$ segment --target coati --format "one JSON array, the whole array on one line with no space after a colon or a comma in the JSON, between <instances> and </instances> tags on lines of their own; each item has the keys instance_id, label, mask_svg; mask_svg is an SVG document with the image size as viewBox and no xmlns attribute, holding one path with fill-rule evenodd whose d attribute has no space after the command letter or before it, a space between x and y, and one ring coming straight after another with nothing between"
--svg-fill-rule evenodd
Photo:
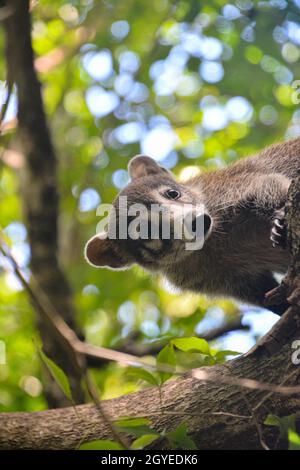
<instances>
[{"instance_id":1,"label":"coati","mask_svg":"<svg viewBox=\"0 0 300 470\"><path fill-rule=\"evenodd\" d=\"M293 140L271 146L256 155L241 160L224 168L201 174L184 183L177 182L171 173L148 156L136 156L129 163L130 184L120 193L114 202L114 208L118 207L119 196L127 196L128 207L135 203L142 203L149 207L152 203L176 206L187 203L196 204L203 203L205 208L205 219L204 224L205 238L204 247L196 251L187 251L182 240L174 240L110 239L107 233L101 233L90 239L86 246L85 255L89 263L97 267L108 267L114 269L124 269L135 263L150 271L162 273L173 285L182 289L214 296L227 296L258 306L264 306L265 294L278 285L274 277L274 273L285 273L289 264L289 252L284 246L284 208L288 189L292 179L299 173L300 165L300 137ZM288 305L278 305L271 309L278 314L282 314ZM273 249L281 245L280 249Z\"/></svg>"}]
</instances>

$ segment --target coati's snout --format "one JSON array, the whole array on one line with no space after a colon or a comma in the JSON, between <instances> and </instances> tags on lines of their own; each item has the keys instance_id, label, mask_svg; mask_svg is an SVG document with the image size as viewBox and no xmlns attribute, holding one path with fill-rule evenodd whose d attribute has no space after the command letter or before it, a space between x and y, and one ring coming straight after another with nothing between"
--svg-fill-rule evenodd
<instances>
[{"instance_id":1,"label":"coati's snout","mask_svg":"<svg viewBox=\"0 0 300 470\"><path fill-rule=\"evenodd\" d=\"M123 269L135 262L152 271L175 262L190 254L190 250L201 249L205 240L210 236L212 225L212 219L203 205L200 205L201 195L175 180L171 172L160 166L156 161L146 156L136 156L130 161L128 169L132 181L118 196L114 202L114 220L110 219L109 225L117 225L112 232L109 227L108 231L95 236L88 242L85 252L86 258L92 265L100 267L109 267L113 269ZM120 231L125 228L125 234ZM111 236L113 231L116 236Z\"/></svg>"}]
</instances>

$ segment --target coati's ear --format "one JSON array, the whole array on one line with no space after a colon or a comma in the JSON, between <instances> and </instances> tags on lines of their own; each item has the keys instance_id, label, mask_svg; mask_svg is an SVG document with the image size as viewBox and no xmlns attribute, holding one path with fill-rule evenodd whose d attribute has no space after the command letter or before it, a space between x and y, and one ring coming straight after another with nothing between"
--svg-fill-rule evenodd
<instances>
[{"instance_id":1,"label":"coati's ear","mask_svg":"<svg viewBox=\"0 0 300 470\"><path fill-rule=\"evenodd\" d=\"M122 251L117 245L114 241L109 239L106 232L103 232L92 237L87 243L85 247L85 257L88 263L95 267L107 267L113 269L125 269L129 267L131 263L127 256Z\"/></svg>"},{"instance_id":2,"label":"coati's ear","mask_svg":"<svg viewBox=\"0 0 300 470\"><path fill-rule=\"evenodd\" d=\"M151 158L147 156L142 155L138 155L130 160L128 167L128 171L130 176L132 180L143 177L158 174L167 176L172 176L171 172L159 165L156 161Z\"/></svg>"}]
</instances>

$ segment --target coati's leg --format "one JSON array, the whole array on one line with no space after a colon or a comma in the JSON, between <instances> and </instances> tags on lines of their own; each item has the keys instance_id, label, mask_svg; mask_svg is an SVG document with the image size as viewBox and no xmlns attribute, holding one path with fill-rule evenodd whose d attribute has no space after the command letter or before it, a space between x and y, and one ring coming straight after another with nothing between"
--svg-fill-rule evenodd
<instances>
[{"instance_id":1,"label":"coati's leg","mask_svg":"<svg viewBox=\"0 0 300 470\"><path fill-rule=\"evenodd\" d=\"M273 174L269 175L261 175L255 179L245 194L245 205L252 213L254 210L259 217L269 218L271 225L271 231L270 238L274 248L279 247L285 249L287 246L287 230L285 218L285 206L288 190L291 182L286 176L279 174Z\"/></svg>"},{"instance_id":2,"label":"coati's leg","mask_svg":"<svg viewBox=\"0 0 300 470\"><path fill-rule=\"evenodd\" d=\"M275 211L274 218L272 224L271 235L270 237L274 248L280 247L284 249L287 247L287 227L285 217L285 211L284 207L280 209Z\"/></svg>"},{"instance_id":3,"label":"coati's leg","mask_svg":"<svg viewBox=\"0 0 300 470\"><path fill-rule=\"evenodd\" d=\"M288 309L289 305L287 302L279 305L275 305L270 307L266 305L265 301L265 297L266 293L275 288L279 285L271 272L265 272L252 276L246 277L240 280L239 284L234 286L236 291L233 295L237 297L241 300L247 303L253 304L261 307L266 308L279 315L281 315Z\"/></svg>"}]
</instances>

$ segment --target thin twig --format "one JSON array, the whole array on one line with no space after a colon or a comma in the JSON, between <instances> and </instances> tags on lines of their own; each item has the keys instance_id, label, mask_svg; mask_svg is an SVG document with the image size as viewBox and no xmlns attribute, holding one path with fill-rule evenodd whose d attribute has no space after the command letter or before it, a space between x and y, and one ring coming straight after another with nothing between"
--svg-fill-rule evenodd
<instances>
[{"instance_id":1,"label":"thin twig","mask_svg":"<svg viewBox=\"0 0 300 470\"><path fill-rule=\"evenodd\" d=\"M195 417L206 416L222 416L240 420L250 420L252 419L252 415L243 415L227 412L222 411L210 412L190 412L189 410L185 410L181 412L171 411L165 411L164 409L163 413L164 415L175 416L191 416ZM141 414L128 416L128 418L148 418L155 415L161 416L162 415L161 411L157 412L151 411L151 413Z\"/></svg>"},{"instance_id":2,"label":"thin twig","mask_svg":"<svg viewBox=\"0 0 300 470\"><path fill-rule=\"evenodd\" d=\"M251 416L257 430L258 435L259 439L261 445L264 450L270 450L270 449L264 440L262 427L256 415L256 412L254 412L253 408L250 403L244 391L241 392L244 400L251 414Z\"/></svg>"},{"instance_id":3,"label":"thin twig","mask_svg":"<svg viewBox=\"0 0 300 470\"><path fill-rule=\"evenodd\" d=\"M130 449L130 445L125 437L124 437L117 431L115 426L110 419L104 410L96 388L94 384L93 380L89 372L86 370L85 377L85 381L87 389L101 416L104 422L109 423L109 426L114 439L121 444L124 448L128 450Z\"/></svg>"},{"instance_id":4,"label":"thin twig","mask_svg":"<svg viewBox=\"0 0 300 470\"><path fill-rule=\"evenodd\" d=\"M255 411L259 410L262 406L274 393L274 391L271 391L265 395L259 403L254 406L253 410ZM290 379L299 374L299 371L297 370L293 370L292 373L287 376L280 384L280 386L284 386L282 385L287 382Z\"/></svg>"}]
</instances>

